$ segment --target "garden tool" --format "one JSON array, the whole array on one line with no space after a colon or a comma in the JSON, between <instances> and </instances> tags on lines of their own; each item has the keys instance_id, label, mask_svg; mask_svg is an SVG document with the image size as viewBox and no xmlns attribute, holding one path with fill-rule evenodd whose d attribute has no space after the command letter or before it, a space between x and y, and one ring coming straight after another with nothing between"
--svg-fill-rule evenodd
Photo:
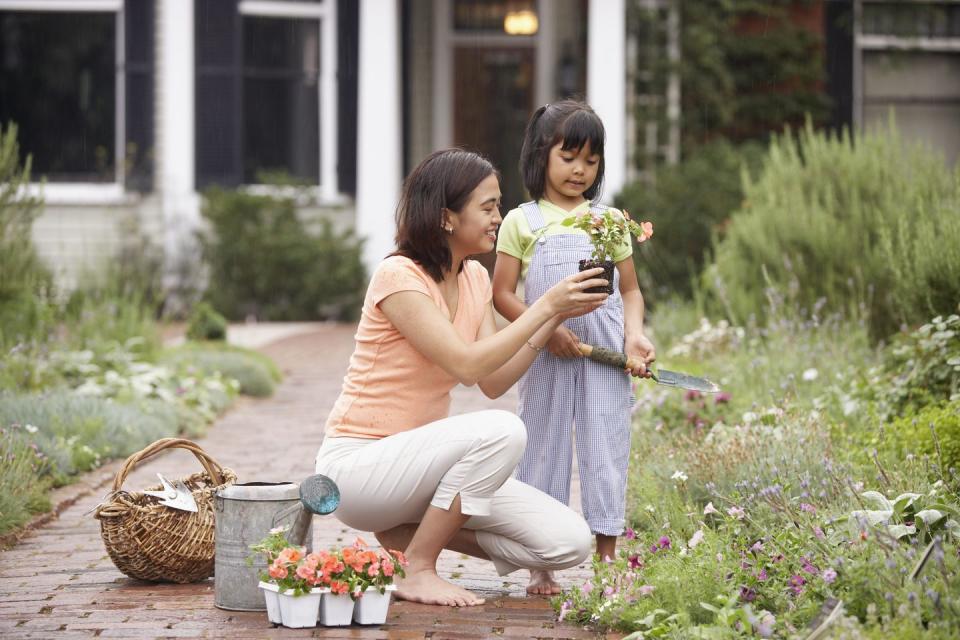
<instances>
[{"instance_id":1,"label":"garden tool","mask_svg":"<svg viewBox=\"0 0 960 640\"><path fill-rule=\"evenodd\" d=\"M295 545L303 545L312 519L313 515L326 515L331 513L338 507L340 500L339 489L333 480L321 474L316 474L310 476L300 483L299 490L300 501L277 513L273 520L273 527L295 513L294 521L287 535L288 541Z\"/></svg>"},{"instance_id":2,"label":"garden tool","mask_svg":"<svg viewBox=\"0 0 960 640\"><path fill-rule=\"evenodd\" d=\"M164 490L156 491L145 490L143 493L160 499L159 504L173 508L193 512L198 512L198 507L192 493L182 480L178 479L172 485L162 474L156 473Z\"/></svg>"},{"instance_id":3,"label":"garden tool","mask_svg":"<svg viewBox=\"0 0 960 640\"><path fill-rule=\"evenodd\" d=\"M658 384L707 393L714 393L720 390L719 386L708 379L663 369L659 369L655 372L648 368L651 374L651 379ZM583 343L579 343L578 348L583 355L594 361L621 369L633 368L636 362L623 353Z\"/></svg>"}]
</instances>

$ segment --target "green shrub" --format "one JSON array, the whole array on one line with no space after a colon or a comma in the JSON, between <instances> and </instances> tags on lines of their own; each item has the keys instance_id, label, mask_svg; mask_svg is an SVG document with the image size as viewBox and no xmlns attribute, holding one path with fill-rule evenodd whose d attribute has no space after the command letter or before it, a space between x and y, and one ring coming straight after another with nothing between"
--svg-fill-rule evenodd
<instances>
[{"instance_id":1,"label":"green shrub","mask_svg":"<svg viewBox=\"0 0 960 640\"><path fill-rule=\"evenodd\" d=\"M318 318L350 318L355 315L362 300L365 278L360 252L361 244L350 231L335 232L330 221L321 221L319 233L309 233L298 217L293 201L213 189L206 193L203 214L210 225L209 231L201 235L204 257L210 268L210 286L206 293L207 300L230 319L243 319L251 315L262 320L314 320Z\"/></svg>"},{"instance_id":2,"label":"green shrub","mask_svg":"<svg viewBox=\"0 0 960 640\"><path fill-rule=\"evenodd\" d=\"M264 357L251 351L234 347L227 349L204 345L188 345L169 352L163 356L163 360L181 367L195 367L205 374L218 372L225 377L237 380L240 386L240 393L257 397L271 396L275 389L274 367L273 371L264 362Z\"/></svg>"},{"instance_id":3,"label":"green shrub","mask_svg":"<svg viewBox=\"0 0 960 640\"><path fill-rule=\"evenodd\" d=\"M33 514L49 510L51 505L45 493L50 481L43 476L47 473L48 461L45 455L34 445L29 442L29 434L24 434L21 425L14 424L0 430L0 534L5 533L27 522Z\"/></svg>"},{"instance_id":4,"label":"green shrub","mask_svg":"<svg viewBox=\"0 0 960 640\"><path fill-rule=\"evenodd\" d=\"M645 298L653 303L671 294L690 296L692 283L703 267L713 235L722 235L731 214L742 205L742 171L756 172L762 155L762 147L754 142L737 147L721 139L694 150L690 157L673 167L664 167L658 170L655 183L636 182L627 186L617 199L617 205L629 211L635 220L651 220L655 227L652 241L635 247L634 257Z\"/></svg>"},{"instance_id":5,"label":"green shrub","mask_svg":"<svg viewBox=\"0 0 960 640\"><path fill-rule=\"evenodd\" d=\"M8 348L16 343L34 340L46 340L53 327L55 316L51 304L53 289L52 274L42 262L33 246L31 232L33 222L39 214L42 203L39 199L24 194L23 189L30 181L31 160L29 155L21 166L17 138L17 126L11 123L4 129L0 123L0 348Z\"/></svg>"},{"instance_id":6,"label":"green shrub","mask_svg":"<svg viewBox=\"0 0 960 640\"><path fill-rule=\"evenodd\" d=\"M885 445L902 457L908 454L928 455L935 464L942 465L940 470L945 473L952 468L960 470L960 398L951 402L927 406L915 413L902 417L885 427ZM936 431L936 443L933 437Z\"/></svg>"},{"instance_id":7,"label":"green shrub","mask_svg":"<svg viewBox=\"0 0 960 640\"><path fill-rule=\"evenodd\" d=\"M734 214L726 234L717 244L715 260L703 277L716 305L741 323L752 315L763 316L770 288L782 291L798 306L809 310L824 302L826 311L865 312L874 338L884 338L904 324L916 324L935 314L953 312L960 297L960 171L950 171L941 156L923 147L907 145L893 125L865 133L854 142L847 136L837 137L815 131L809 125L796 136L788 132L773 141L757 180L746 177L743 206Z\"/></svg>"},{"instance_id":8,"label":"green shrub","mask_svg":"<svg viewBox=\"0 0 960 640\"><path fill-rule=\"evenodd\" d=\"M194 308L189 320L187 331L187 337L192 340L203 340L222 341L226 340L227 328L227 320L208 303L200 301Z\"/></svg>"},{"instance_id":9,"label":"green shrub","mask_svg":"<svg viewBox=\"0 0 960 640\"><path fill-rule=\"evenodd\" d=\"M88 397L64 390L38 395L0 395L0 423L30 425L38 428L33 439L51 461L52 472L58 484L64 482L68 476L94 468L104 459L127 456L160 438L174 436L179 430L174 415L155 406L153 411L143 412L136 404L116 402L108 398Z\"/></svg>"}]
</instances>

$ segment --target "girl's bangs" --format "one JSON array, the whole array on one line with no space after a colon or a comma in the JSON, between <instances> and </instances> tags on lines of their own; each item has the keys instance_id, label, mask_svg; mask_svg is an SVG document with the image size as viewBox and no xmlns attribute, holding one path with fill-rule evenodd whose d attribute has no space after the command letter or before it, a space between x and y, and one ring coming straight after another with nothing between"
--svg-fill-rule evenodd
<instances>
[{"instance_id":1,"label":"girl's bangs","mask_svg":"<svg viewBox=\"0 0 960 640\"><path fill-rule=\"evenodd\" d=\"M591 153L603 156L605 135L602 123L596 114L585 110L578 110L569 116L563 123L558 132L557 141L563 140L562 150L581 149L589 142Z\"/></svg>"}]
</instances>

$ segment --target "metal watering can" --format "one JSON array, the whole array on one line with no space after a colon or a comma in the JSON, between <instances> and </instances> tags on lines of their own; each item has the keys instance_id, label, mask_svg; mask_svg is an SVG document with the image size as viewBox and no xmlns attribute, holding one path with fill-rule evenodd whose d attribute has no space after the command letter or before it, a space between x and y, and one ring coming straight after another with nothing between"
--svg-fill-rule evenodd
<instances>
[{"instance_id":1,"label":"metal watering can","mask_svg":"<svg viewBox=\"0 0 960 640\"><path fill-rule=\"evenodd\" d=\"M215 532L215 606L222 609L246 611L265 611L264 597L258 588L258 575L266 566L262 558L254 558L252 563L247 559L251 557L250 546L265 538L272 528L290 523L287 539L294 545L309 547L312 537L312 516L331 514L340 503L340 493L335 483L323 474L308 476L300 485L292 482L255 482L234 484L219 490L215 496L216 523Z\"/></svg>"}]
</instances>

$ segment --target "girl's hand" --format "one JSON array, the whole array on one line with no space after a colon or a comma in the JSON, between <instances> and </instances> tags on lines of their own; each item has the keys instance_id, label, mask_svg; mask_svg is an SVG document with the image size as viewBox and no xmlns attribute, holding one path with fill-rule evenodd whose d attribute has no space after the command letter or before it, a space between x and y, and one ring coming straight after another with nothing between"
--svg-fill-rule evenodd
<instances>
[{"instance_id":1,"label":"girl's hand","mask_svg":"<svg viewBox=\"0 0 960 640\"><path fill-rule=\"evenodd\" d=\"M648 365L655 361L656 356L654 347L651 341L642 333L626 336L624 348L629 362L634 365L626 370L632 375L647 378L651 376Z\"/></svg>"},{"instance_id":2,"label":"girl's hand","mask_svg":"<svg viewBox=\"0 0 960 640\"><path fill-rule=\"evenodd\" d=\"M553 315L559 316L563 319L583 315L592 311L603 305L609 294L604 293L585 293L585 289L607 285L608 281L604 279L595 277L603 272L603 268L596 268L577 273L565 278L549 289L541 299L545 301Z\"/></svg>"},{"instance_id":3,"label":"girl's hand","mask_svg":"<svg viewBox=\"0 0 960 640\"><path fill-rule=\"evenodd\" d=\"M561 358L572 358L583 357L578 348L579 338L565 326L561 324L554 332L545 346L552 355Z\"/></svg>"}]
</instances>

